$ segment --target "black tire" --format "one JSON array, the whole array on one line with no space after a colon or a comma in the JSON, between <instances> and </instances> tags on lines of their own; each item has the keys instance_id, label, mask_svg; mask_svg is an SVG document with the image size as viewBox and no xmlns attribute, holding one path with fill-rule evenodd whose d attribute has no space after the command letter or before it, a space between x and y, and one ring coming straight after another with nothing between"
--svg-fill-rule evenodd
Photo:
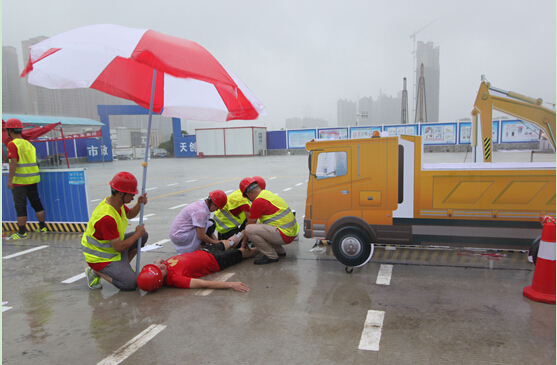
<instances>
[{"instance_id":1,"label":"black tire","mask_svg":"<svg viewBox=\"0 0 557 365\"><path fill-rule=\"evenodd\" d=\"M332 242L332 249L334 254L338 261L347 266L358 267L367 263L373 254L374 248L368 235L358 227L343 227L334 234Z\"/></svg>"},{"instance_id":2,"label":"black tire","mask_svg":"<svg viewBox=\"0 0 557 365\"><path fill-rule=\"evenodd\" d=\"M541 237L541 235L535 239L532 243L530 247L528 256L531 256L533 261L533 264L536 265L537 258L538 254Z\"/></svg>"}]
</instances>

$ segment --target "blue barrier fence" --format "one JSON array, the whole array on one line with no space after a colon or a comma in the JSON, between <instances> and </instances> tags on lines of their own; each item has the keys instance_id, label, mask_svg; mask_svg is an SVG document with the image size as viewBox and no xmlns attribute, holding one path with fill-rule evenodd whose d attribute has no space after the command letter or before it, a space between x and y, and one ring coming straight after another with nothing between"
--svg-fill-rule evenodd
<instances>
[{"instance_id":1,"label":"blue barrier fence","mask_svg":"<svg viewBox=\"0 0 557 365\"><path fill-rule=\"evenodd\" d=\"M83 168L46 171L40 171L41 182L37 185L42 204L45 210L46 221L59 223L63 222L72 223L87 223L90 215L90 202L87 181L87 169ZM12 190L6 188L8 177L8 173L2 173L2 222L17 222L17 216L13 202ZM27 208L28 222L38 222L34 211L28 201Z\"/></svg>"},{"instance_id":2,"label":"blue barrier fence","mask_svg":"<svg viewBox=\"0 0 557 365\"><path fill-rule=\"evenodd\" d=\"M444 123L393 125L323 128L296 129L267 132L267 149L305 149L305 143L315 138L326 139L369 138L374 131L387 132L389 136L406 135L420 135L424 145L463 145L470 144L472 128L471 122L452 122ZM539 141L540 128L530 123L519 120L493 120L492 139L493 143L525 143Z\"/></svg>"}]
</instances>

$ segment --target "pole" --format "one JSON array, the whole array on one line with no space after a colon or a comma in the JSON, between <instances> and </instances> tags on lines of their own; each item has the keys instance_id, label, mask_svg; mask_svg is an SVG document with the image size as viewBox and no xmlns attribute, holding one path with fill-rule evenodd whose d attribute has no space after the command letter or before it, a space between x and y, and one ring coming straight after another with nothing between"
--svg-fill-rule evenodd
<instances>
[{"instance_id":1,"label":"pole","mask_svg":"<svg viewBox=\"0 0 557 365\"><path fill-rule=\"evenodd\" d=\"M146 182L149 151L149 145L151 128L153 108L155 88L156 86L156 76L157 72L155 68L153 71L152 86L148 120L147 137L146 148L145 152L144 161L142 164L143 168L143 175L141 195L145 195L146 186ZM138 241L136 264L136 276L139 275L140 269L140 261L141 249L142 237L140 237ZM139 223L140 227L143 223L144 209L144 203L140 203L140 212Z\"/></svg>"},{"instance_id":2,"label":"pole","mask_svg":"<svg viewBox=\"0 0 557 365\"><path fill-rule=\"evenodd\" d=\"M68 169L70 168L69 164L69 160L66 147L66 142L65 137L63 131L62 125L60 123L60 130L62 138L64 150L64 152L67 164Z\"/></svg>"}]
</instances>

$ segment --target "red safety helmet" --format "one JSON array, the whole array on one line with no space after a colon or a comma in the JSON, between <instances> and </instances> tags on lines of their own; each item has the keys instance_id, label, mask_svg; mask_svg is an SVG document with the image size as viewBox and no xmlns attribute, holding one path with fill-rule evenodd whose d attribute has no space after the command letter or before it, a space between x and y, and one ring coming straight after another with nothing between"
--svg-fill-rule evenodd
<instances>
[{"instance_id":1,"label":"red safety helmet","mask_svg":"<svg viewBox=\"0 0 557 365\"><path fill-rule=\"evenodd\" d=\"M254 176L253 178L257 183L259 187L263 190L265 190L266 186L266 182L265 181L262 177L258 176Z\"/></svg>"},{"instance_id":2,"label":"red safety helmet","mask_svg":"<svg viewBox=\"0 0 557 365\"><path fill-rule=\"evenodd\" d=\"M250 177L245 177L247 178L242 179L239 185L239 188L242 193L243 196L246 197L246 195L245 193L248 187L252 185L253 183L257 183L257 182L254 178Z\"/></svg>"},{"instance_id":3,"label":"red safety helmet","mask_svg":"<svg viewBox=\"0 0 557 365\"><path fill-rule=\"evenodd\" d=\"M158 289L163 286L163 274L161 270L158 266L152 264L148 264L143 267L137 278L137 284L140 289L147 292Z\"/></svg>"},{"instance_id":4,"label":"red safety helmet","mask_svg":"<svg viewBox=\"0 0 557 365\"><path fill-rule=\"evenodd\" d=\"M13 118L11 118L6 121L5 126L6 129L23 129L23 127L22 123L19 119Z\"/></svg>"},{"instance_id":5,"label":"red safety helmet","mask_svg":"<svg viewBox=\"0 0 557 365\"><path fill-rule=\"evenodd\" d=\"M227 202L227 196L225 192L221 190L216 190L209 193L209 197L211 200L219 209L223 209Z\"/></svg>"},{"instance_id":6,"label":"red safety helmet","mask_svg":"<svg viewBox=\"0 0 557 365\"><path fill-rule=\"evenodd\" d=\"M138 194L137 185L137 180L134 175L128 172L119 172L114 176L112 180L109 184L115 191L131 194Z\"/></svg>"}]
</instances>

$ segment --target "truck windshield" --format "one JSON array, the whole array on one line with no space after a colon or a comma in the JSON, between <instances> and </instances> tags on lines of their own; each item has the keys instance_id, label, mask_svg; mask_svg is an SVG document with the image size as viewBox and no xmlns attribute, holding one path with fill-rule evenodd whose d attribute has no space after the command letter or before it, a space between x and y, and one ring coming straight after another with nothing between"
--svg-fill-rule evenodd
<instances>
[{"instance_id":1,"label":"truck windshield","mask_svg":"<svg viewBox=\"0 0 557 365\"><path fill-rule=\"evenodd\" d=\"M325 152L321 153L317 156L316 177L318 179L330 178L340 176L346 175L347 171L347 156L346 152L342 151L338 151L336 152Z\"/></svg>"}]
</instances>

